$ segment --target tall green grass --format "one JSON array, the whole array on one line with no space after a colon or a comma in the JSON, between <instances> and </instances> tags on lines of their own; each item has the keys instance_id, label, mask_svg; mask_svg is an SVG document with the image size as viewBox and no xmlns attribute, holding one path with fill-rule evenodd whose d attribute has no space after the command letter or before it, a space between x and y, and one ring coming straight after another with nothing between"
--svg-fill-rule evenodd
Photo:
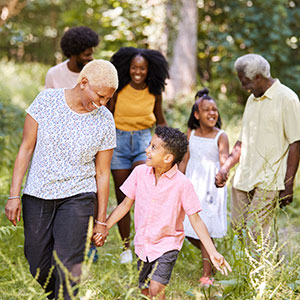
<instances>
[{"instance_id":1,"label":"tall green grass","mask_svg":"<svg viewBox=\"0 0 300 300\"><path fill-rule=\"evenodd\" d=\"M230 230L228 236L217 242L217 248L226 258L233 268L233 272L226 278L220 274L215 274L215 284L209 288L201 288L198 281L201 275L201 264L200 253L186 241L180 254L172 275L171 281L167 289L167 299L239 299L243 300L250 299L300 299L300 281L299 246L288 242L279 246L274 242L263 242L263 238L256 242L251 240L247 247L245 241ZM138 276L135 259L132 264L120 265L119 256L122 250L116 226L111 232L107 243L99 251L99 259L96 263L92 263L91 259L86 259L83 269L83 276L80 286L80 295L86 299L141 299L137 288ZM23 244L22 228L18 227L15 231L7 231L6 226L0 228L0 232L6 231L1 235L0 242L1 247L0 254L0 270L1 274L0 285L0 299L6 300L11 299L46 299L42 290L29 273L27 264L23 255ZM295 248L294 257L283 254L291 245Z\"/></svg>"}]
</instances>

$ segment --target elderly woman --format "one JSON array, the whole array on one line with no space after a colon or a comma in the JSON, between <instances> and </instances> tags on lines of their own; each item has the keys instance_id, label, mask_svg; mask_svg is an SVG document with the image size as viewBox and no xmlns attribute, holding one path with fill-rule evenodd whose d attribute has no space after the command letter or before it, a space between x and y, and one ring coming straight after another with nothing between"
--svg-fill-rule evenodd
<instances>
[{"instance_id":1,"label":"elderly woman","mask_svg":"<svg viewBox=\"0 0 300 300\"><path fill-rule=\"evenodd\" d=\"M5 210L7 218L15 225L20 219L21 212L20 193L23 178L32 158L23 194L22 201L25 241L24 251L30 266L31 273L49 294L48 299L58 298L58 292L63 287L64 299L71 299L64 278L64 273L55 262L53 256L53 250L57 253L58 257L75 278L80 277L89 220L90 216L94 216L94 205L97 200L98 206L94 229L94 233L102 234L102 245L108 233L105 222L109 189L110 165L113 149L116 145L115 126L112 114L104 105L113 97L115 91L118 87L118 77L116 69L110 62L102 60L96 60L87 64L80 73L77 85L72 89L50 89L42 91L28 108L24 126L23 139L15 163L10 193ZM48 279L50 268L55 264L55 268ZM75 288L74 294L78 293Z\"/></svg>"}]
</instances>

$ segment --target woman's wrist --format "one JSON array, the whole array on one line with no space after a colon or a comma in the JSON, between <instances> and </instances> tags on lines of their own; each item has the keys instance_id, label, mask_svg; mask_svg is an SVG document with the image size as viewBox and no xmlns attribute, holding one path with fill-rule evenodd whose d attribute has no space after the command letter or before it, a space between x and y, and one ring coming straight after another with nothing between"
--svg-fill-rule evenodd
<instances>
[{"instance_id":1,"label":"woman's wrist","mask_svg":"<svg viewBox=\"0 0 300 300\"><path fill-rule=\"evenodd\" d=\"M95 220L95 224L102 225L107 227L107 223L106 222L102 222L96 219Z\"/></svg>"},{"instance_id":2,"label":"woman's wrist","mask_svg":"<svg viewBox=\"0 0 300 300\"><path fill-rule=\"evenodd\" d=\"M9 200L17 199L21 199L21 196L17 195L15 196L9 196L8 199Z\"/></svg>"}]
</instances>

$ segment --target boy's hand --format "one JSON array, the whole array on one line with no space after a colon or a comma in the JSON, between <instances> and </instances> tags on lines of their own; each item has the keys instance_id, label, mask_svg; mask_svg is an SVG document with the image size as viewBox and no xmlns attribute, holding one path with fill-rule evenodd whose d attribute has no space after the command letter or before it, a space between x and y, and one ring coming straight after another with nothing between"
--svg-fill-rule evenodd
<instances>
[{"instance_id":1,"label":"boy's hand","mask_svg":"<svg viewBox=\"0 0 300 300\"><path fill-rule=\"evenodd\" d=\"M98 247L99 247L103 246L106 241L106 238L105 241L101 233L94 233L92 239L94 243L95 246Z\"/></svg>"},{"instance_id":2,"label":"boy's hand","mask_svg":"<svg viewBox=\"0 0 300 300\"><path fill-rule=\"evenodd\" d=\"M99 247L103 246L106 241L106 237L108 236L108 231L107 226L103 225L95 224L93 230L93 234L92 239L95 245L95 246Z\"/></svg>"},{"instance_id":3,"label":"boy's hand","mask_svg":"<svg viewBox=\"0 0 300 300\"><path fill-rule=\"evenodd\" d=\"M225 259L220 253L216 252L216 254L210 256L210 258L215 268L219 271L224 275L228 275L228 271L231 272L232 272L232 270L230 266Z\"/></svg>"}]
</instances>

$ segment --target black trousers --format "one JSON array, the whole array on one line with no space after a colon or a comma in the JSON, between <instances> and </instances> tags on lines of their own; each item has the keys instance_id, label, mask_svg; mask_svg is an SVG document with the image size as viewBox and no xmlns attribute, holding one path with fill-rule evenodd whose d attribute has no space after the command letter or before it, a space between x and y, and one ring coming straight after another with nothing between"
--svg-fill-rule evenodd
<instances>
[{"instance_id":1,"label":"black trousers","mask_svg":"<svg viewBox=\"0 0 300 300\"><path fill-rule=\"evenodd\" d=\"M66 287L65 273L57 264L53 257L53 251L56 251L58 258L63 264L73 275L81 271L80 265L84 258L84 252L86 241L89 219L94 213L94 204L96 200L96 193L83 193L68 198L52 200L45 200L24 194L22 198L25 241L24 252L29 264L31 273L45 290L50 293L48 299L58 299L58 294L63 287L64 300L71 298ZM78 289L73 289L73 295L77 295ZM53 272L48 276L52 266L54 266ZM71 286L77 284L71 280Z\"/></svg>"}]
</instances>

